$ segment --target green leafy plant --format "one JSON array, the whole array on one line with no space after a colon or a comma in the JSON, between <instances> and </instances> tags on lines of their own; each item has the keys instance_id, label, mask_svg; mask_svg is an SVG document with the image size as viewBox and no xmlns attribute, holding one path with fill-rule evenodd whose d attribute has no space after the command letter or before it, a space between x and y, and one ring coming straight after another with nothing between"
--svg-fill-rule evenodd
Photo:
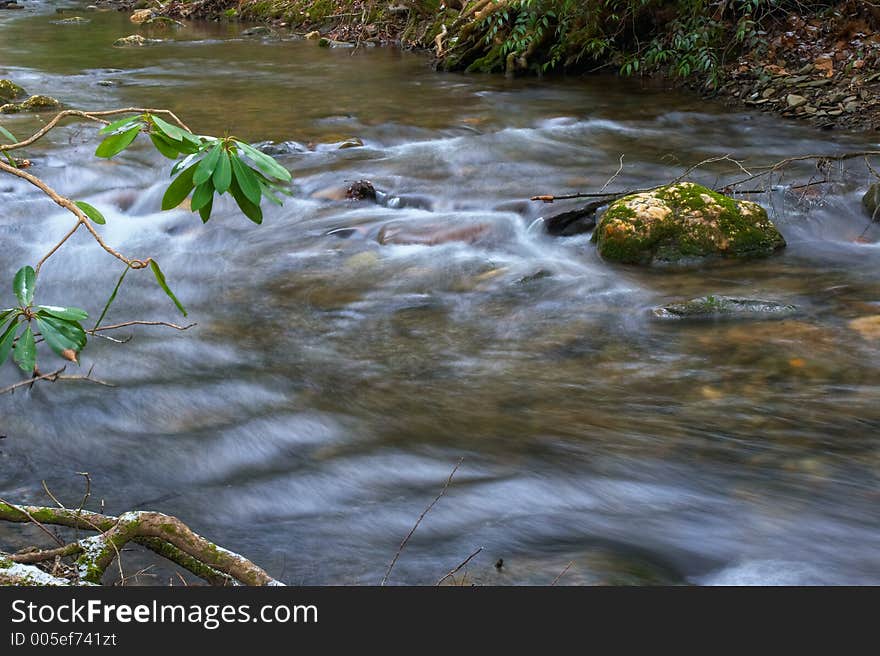
<instances>
[{"instance_id":1,"label":"green leafy plant","mask_svg":"<svg viewBox=\"0 0 880 656\"><path fill-rule=\"evenodd\" d=\"M233 136L218 137L197 135L168 110L127 110L90 112L67 110L60 113L43 129L28 139L19 142L6 127L0 126L0 136L11 143L0 143L0 170L29 182L76 217L76 225L34 266L23 266L15 275L13 286L18 305L0 311L0 367L11 357L23 372L37 378L50 378L37 369L37 344L44 343L65 361L76 363L90 336L102 331L138 324L161 325L182 330L189 328L161 321L131 321L113 326L101 326L129 271L149 268L159 287L171 300L182 315L187 317L187 311L170 286L155 257L138 259L125 256L106 243L95 226L105 226L108 220L99 209L84 201L65 198L35 176L21 169L10 153L36 141L65 118L74 117L103 124L98 134L104 136L94 153L99 158L113 158L128 148L143 134L160 154L175 161L171 169L171 180L161 202L162 210L178 208L189 198L189 209L206 223L211 217L216 197L229 194L243 214L254 223L261 224L263 220L262 200L282 205L282 196L289 195L290 172L274 159L246 142ZM90 316L81 308L34 304L35 289L42 265L81 228L87 230L104 251L124 263L125 267L93 328L87 330L80 324ZM105 117L121 114L126 115L109 123Z\"/></svg>"},{"instance_id":2,"label":"green leafy plant","mask_svg":"<svg viewBox=\"0 0 880 656\"><path fill-rule=\"evenodd\" d=\"M99 133L107 135L95 152L98 157L111 158L128 148L139 134L146 133L155 147L163 156L177 161L170 174L175 177L162 198L162 210L168 210L178 207L190 196L190 211L198 212L203 222L210 220L215 195L230 194L244 215L256 224L262 223L261 200L265 198L278 205L282 203L277 194L289 194L283 185L291 180L291 174L272 158L249 144L234 137L219 138L195 135L180 126L174 125L153 114L147 113L136 117L122 119L104 127Z\"/></svg>"},{"instance_id":3,"label":"green leafy plant","mask_svg":"<svg viewBox=\"0 0 880 656\"><path fill-rule=\"evenodd\" d=\"M37 360L36 344L38 336L59 356L71 362L78 362L79 353L86 345L86 333L80 322L88 318L88 313L80 308L43 305L35 305L36 272L31 266L25 266L16 273L13 283L13 290L19 306L0 310L0 365L4 364L11 354L15 363L27 374L31 374L36 370Z\"/></svg>"}]
</instances>

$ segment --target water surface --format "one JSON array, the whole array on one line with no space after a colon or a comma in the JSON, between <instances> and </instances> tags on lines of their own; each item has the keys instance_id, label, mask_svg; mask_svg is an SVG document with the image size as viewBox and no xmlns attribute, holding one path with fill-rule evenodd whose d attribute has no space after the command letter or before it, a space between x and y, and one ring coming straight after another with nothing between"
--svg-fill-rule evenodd
<instances>
[{"instance_id":1,"label":"water surface","mask_svg":"<svg viewBox=\"0 0 880 656\"><path fill-rule=\"evenodd\" d=\"M98 205L108 218L106 239L132 257L156 256L198 326L185 333L136 328L126 346L95 339L83 354L83 367L117 386L43 385L0 401L0 498L46 504L40 480L71 505L80 502L82 470L94 480L91 506L113 512L143 507L171 513L292 584L377 584L402 538L463 456L452 485L416 533L394 571L393 583L431 584L480 546L485 549L468 567L469 582L546 585L571 561L562 583L880 583L880 514L876 513L880 467L879 342L853 329L852 320L880 314L880 229L868 230L858 204L865 173L836 171L834 194L805 197L781 192L763 198L790 247L768 260L682 272L652 272L602 263L585 235L556 239L543 234L538 217L574 206L530 204L530 195L599 189L625 159L616 188L639 187L674 178L690 163L730 153L754 166L793 154L876 147L872 135L826 133L766 115L737 113L697 97L608 78L529 80L436 74L422 56L388 49L319 49L312 41L242 38L236 25L206 24L152 36L168 40L143 49L113 49L112 41L137 30L122 13L82 13L91 23L60 26L51 12L0 12L0 75L81 108L140 106L173 108L196 132L289 143L279 160L294 172L294 196L256 228L224 201L207 227L187 211L158 212L170 164L143 145L110 162L93 159L95 129L71 125L27 151L37 173L62 192ZM0 180L0 281L37 259L69 228L72 219L27 187ZM97 316L122 268L81 235L47 263L40 280L40 299L83 306ZM650 317L653 305L711 293L764 298L799 306L797 317L762 323L659 323ZM129 277L107 320L182 320L146 273ZM482 227L484 236L470 244L379 246L376 234L390 224ZM366 178L391 199L384 205L325 200L326 192ZM25 135L47 117L16 116L2 124ZM0 526L0 549L21 546L20 529ZM724 162L699 178L711 184L732 166ZM0 371L0 386L20 376L9 364ZM364 147L339 149L337 144L356 136Z\"/></svg>"}]
</instances>

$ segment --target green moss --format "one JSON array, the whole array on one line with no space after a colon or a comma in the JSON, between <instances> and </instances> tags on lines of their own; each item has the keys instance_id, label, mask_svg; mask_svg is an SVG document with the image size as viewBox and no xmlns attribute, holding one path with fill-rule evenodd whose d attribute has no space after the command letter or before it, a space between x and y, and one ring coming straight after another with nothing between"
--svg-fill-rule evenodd
<instances>
[{"instance_id":1,"label":"green moss","mask_svg":"<svg viewBox=\"0 0 880 656\"><path fill-rule=\"evenodd\" d=\"M26 91L22 87L7 79L0 79L0 101L10 101L22 96L26 95Z\"/></svg>"},{"instance_id":2,"label":"green moss","mask_svg":"<svg viewBox=\"0 0 880 656\"><path fill-rule=\"evenodd\" d=\"M504 69L504 60L501 44L497 44L490 49L486 55L477 59L467 66L465 72L471 73L476 72L485 73L498 72Z\"/></svg>"},{"instance_id":3,"label":"green moss","mask_svg":"<svg viewBox=\"0 0 880 656\"><path fill-rule=\"evenodd\" d=\"M54 98L42 95L35 95L30 97L19 105L20 111L36 111L42 109L57 108L62 104Z\"/></svg>"},{"instance_id":4,"label":"green moss","mask_svg":"<svg viewBox=\"0 0 880 656\"><path fill-rule=\"evenodd\" d=\"M785 245L785 241L760 206L733 199L702 186L691 183L680 183L656 189L650 192L628 196L615 201L603 215L593 235L593 240L604 258L617 262L635 264L660 263L680 263L714 256L743 257L769 254Z\"/></svg>"}]
</instances>

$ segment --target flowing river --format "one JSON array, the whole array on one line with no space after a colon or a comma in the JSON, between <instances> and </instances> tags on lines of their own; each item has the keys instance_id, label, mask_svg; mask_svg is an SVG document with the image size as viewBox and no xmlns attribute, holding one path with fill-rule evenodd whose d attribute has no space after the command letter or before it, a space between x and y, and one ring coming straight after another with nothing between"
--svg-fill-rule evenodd
<instances>
[{"instance_id":1,"label":"flowing river","mask_svg":"<svg viewBox=\"0 0 880 656\"><path fill-rule=\"evenodd\" d=\"M290 584L377 584L406 533L463 458L447 492L423 521L394 568L391 584L432 584L481 546L463 581L484 584L548 584L571 562L560 583L809 584L880 584L880 334L858 318L880 316L880 226L870 229L858 201L869 180L862 167L838 172L831 193L761 196L790 245L772 259L687 271L655 271L604 264L586 236L550 237L537 219L575 205L529 203L530 195L597 190L625 163L610 189L636 188L671 180L693 163L728 153L754 166L790 155L876 147L876 135L827 132L766 115L739 113L699 97L605 77L535 80L433 73L424 56L387 49L324 49L309 41L244 37L236 25L200 24L152 35L166 40L144 48L112 48L114 39L137 31L125 14L84 10L53 14L46 3L27 2L24 11L0 11L0 75L77 108L164 107L177 112L197 132L276 142L277 157L294 175L293 195L255 227L224 200L207 226L187 210L158 211L171 164L144 143L108 162L94 158L95 128L73 124L26 150L36 173L65 195L97 205L107 217L106 240L132 257L155 255L197 327L182 333L159 328L132 328L126 345L94 338L83 354L82 369L116 386L44 383L0 398L0 498L46 505L40 481L75 508L84 493L81 472L91 473L91 507L113 513L142 508L169 512ZM0 290L9 305L14 271L37 260L72 226L72 218L22 182L0 178ZM50 260L41 273L38 298L99 313L123 268L82 233ZM659 322L649 310L659 304L706 294L758 297L797 305L798 315L773 322ZM147 272L129 274L107 320L183 320ZM432 245L379 245L376 235L388 225L474 229L478 239ZM383 193L381 204L332 199L331 190L367 178ZM40 533L0 524L0 550L42 540ZM36 115L16 115L1 123L21 137L41 125ZM0 371L0 387L21 379L9 362ZM709 183L732 166L727 161L696 177ZM143 582L168 582L161 567L139 578ZM61 25L55 20L79 14L91 22ZM362 147L338 148L356 137Z\"/></svg>"}]
</instances>

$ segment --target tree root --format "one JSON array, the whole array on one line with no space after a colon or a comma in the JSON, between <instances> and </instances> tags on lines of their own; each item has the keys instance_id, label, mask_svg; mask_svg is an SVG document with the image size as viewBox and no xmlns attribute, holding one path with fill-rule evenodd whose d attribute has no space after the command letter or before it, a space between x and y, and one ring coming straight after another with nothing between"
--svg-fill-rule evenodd
<instances>
[{"instance_id":1,"label":"tree root","mask_svg":"<svg viewBox=\"0 0 880 656\"><path fill-rule=\"evenodd\" d=\"M21 523L34 523L44 529L48 525L95 531L99 533L52 549L27 551L0 558L0 584L41 585L99 585L108 567L118 558L121 551L129 542L135 542L182 567L212 585L232 585L239 584L259 586L281 584L252 562L201 537L177 518L157 512L145 511L126 512L117 517L80 510L32 506L17 506L0 501L0 520ZM71 579L53 576L36 565L56 561L61 558L75 558L75 576Z\"/></svg>"}]
</instances>

